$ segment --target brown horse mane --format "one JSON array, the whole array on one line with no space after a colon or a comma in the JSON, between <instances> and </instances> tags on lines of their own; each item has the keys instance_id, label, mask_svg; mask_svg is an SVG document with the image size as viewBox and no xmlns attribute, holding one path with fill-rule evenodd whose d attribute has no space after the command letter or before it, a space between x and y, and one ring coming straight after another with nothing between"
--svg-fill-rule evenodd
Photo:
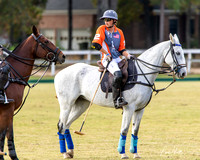
<instances>
[{"instance_id":1,"label":"brown horse mane","mask_svg":"<svg viewBox=\"0 0 200 160\"><path fill-rule=\"evenodd\" d=\"M20 46L24 44L29 37L27 37L27 38L17 45L12 52L13 53L15 53L18 48L20 48Z\"/></svg>"}]
</instances>

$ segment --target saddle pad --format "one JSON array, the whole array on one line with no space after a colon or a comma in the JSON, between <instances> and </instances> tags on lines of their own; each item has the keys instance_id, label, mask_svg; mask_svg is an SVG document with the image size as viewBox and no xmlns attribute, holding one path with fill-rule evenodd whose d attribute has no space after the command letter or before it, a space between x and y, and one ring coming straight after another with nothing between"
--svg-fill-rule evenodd
<instances>
[{"instance_id":1,"label":"saddle pad","mask_svg":"<svg viewBox=\"0 0 200 160\"><path fill-rule=\"evenodd\" d=\"M124 86L123 88L122 86L122 91L128 90L134 87L135 84L134 83L132 84L127 84L127 82L136 81L137 81L137 70L135 66L134 60L128 60L128 78L125 85ZM103 92L107 92L106 91L108 84L109 73L107 70L102 80L101 84L101 88ZM112 92L112 88L110 87L109 86L108 92ZM100 78L102 75L101 73Z\"/></svg>"}]
</instances>

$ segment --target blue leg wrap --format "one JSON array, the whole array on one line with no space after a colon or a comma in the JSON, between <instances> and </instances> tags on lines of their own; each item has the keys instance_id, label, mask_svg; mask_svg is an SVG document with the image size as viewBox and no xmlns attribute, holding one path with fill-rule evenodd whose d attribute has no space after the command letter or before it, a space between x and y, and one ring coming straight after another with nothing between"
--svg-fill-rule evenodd
<instances>
[{"instance_id":1,"label":"blue leg wrap","mask_svg":"<svg viewBox=\"0 0 200 160\"><path fill-rule=\"evenodd\" d=\"M64 135L67 143L68 149L74 149L74 146L71 136L69 129L67 129L66 128L65 133Z\"/></svg>"},{"instance_id":2,"label":"blue leg wrap","mask_svg":"<svg viewBox=\"0 0 200 160\"><path fill-rule=\"evenodd\" d=\"M57 134L59 135L59 139L60 149L61 154L62 153L66 152L65 138L64 135L58 132Z\"/></svg>"},{"instance_id":3,"label":"blue leg wrap","mask_svg":"<svg viewBox=\"0 0 200 160\"><path fill-rule=\"evenodd\" d=\"M133 153L137 153L137 147L138 137L133 135L132 133L131 139L130 152Z\"/></svg>"},{"instance_id":4,"label":"blue leg wrap","mask_svg":"<svg viewBox=\"0 0 200 160\"><path fill-rule=\"evenodd\" d=\"M120 137L118 147L118 152L121 154L125 153L125 146L126 140L126 136L124 136L120 134Z\"/></svg>"}]
</instances>

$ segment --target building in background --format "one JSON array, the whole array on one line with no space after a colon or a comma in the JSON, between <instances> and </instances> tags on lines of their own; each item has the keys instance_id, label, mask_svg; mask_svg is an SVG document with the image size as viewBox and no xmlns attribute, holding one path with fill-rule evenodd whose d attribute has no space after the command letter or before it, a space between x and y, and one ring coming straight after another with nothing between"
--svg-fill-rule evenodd
<instances>
[{"instance_id":1,"label":"building in background","mask_svg":"<svg viewBox=\"0 0 200 160\"><path fill-rule=\"evenodd\" d=\"M57 45L62 49L67 50L68 48L68 1L64 0L48 0L46 7L46 9L43 14L43 17L39 24L39 28L41 33L42 33L49 39ZM73 18L73 22L72 27L73 25L72 40L72 50L86 49L90 48L91 43L92 31L95 25L95 19L97 11L90 0L73 0L73 7L72 5L73 11L72 10Z\"/></svg>"},{"instance_id":2,"label":"building in background","mask_svg":"<svg viewBox=\"0 0 200 160\"><path fill-rule=\"evenodd\" d=\"M73 0L72 12L73 16L72 49L74 50L87 49L91 49L91 41L93 38L97 25L97 15L98 11L94 4L93 5L94 1L90 0ZM40 31L49 39L62 49L67 50L68 48L68 0L48 0L42 19L39 24ZM145 15L141 15L141 21L132 21L130 25L123 28L124 33L126 41L126 45L128 49L142 49L149 48L149 45L147 45L147 30L150 30L150 41L152 46L159 42L159 22L160 10L158 6L153 6L151 18L151 26L147 27L145 23ZM181 42L183 44L183 48L186 41L186 32L185 34L186 26L186 15L172 10L165 9L164 41L169 39L169 33L177 33ZM200 27L199 23L200 19L199 13L193 12L191 17L190 24L191 29L190 30L192 46L190 47L199 46L200 38ZM117 0L109 0L110 3L117 3ZM110 9L116 9L115 7Z\"/></svg>"}]
</instances>

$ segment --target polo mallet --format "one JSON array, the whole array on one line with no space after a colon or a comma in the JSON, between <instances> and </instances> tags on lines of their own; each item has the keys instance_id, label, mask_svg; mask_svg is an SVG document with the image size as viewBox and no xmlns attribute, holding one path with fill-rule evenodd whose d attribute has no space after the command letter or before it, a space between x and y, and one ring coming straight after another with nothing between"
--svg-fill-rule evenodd
<instances>
[{"instance_id":1,"label":"polo mallet","mask_svg":"<svg viewBox=\"0 0 200 160\"><path fill-rule=\"evenodd\" d=\"M98 84L97 88L91 101L88 108L84 118L83 122L79 131L75 131L73 132L79 135L86 135L82 132L81 131L82 129L84 124L89 111L89 110L91 107L93 103L93 101L95 97L99 87L104 76L110 62L109 60L107 64L107 65L104 71Z\"/></svg>"},{"instance_id":2,"label":"polo mallet","mask_svg":"<svg viewBox=\"0 0 200 160\"><path fill-rule=\"evenodd\" d=\"M4 155L3 156L8 154L5 152L1 152L0 150L0 155Z\"/></svg>"}]
</instances>

